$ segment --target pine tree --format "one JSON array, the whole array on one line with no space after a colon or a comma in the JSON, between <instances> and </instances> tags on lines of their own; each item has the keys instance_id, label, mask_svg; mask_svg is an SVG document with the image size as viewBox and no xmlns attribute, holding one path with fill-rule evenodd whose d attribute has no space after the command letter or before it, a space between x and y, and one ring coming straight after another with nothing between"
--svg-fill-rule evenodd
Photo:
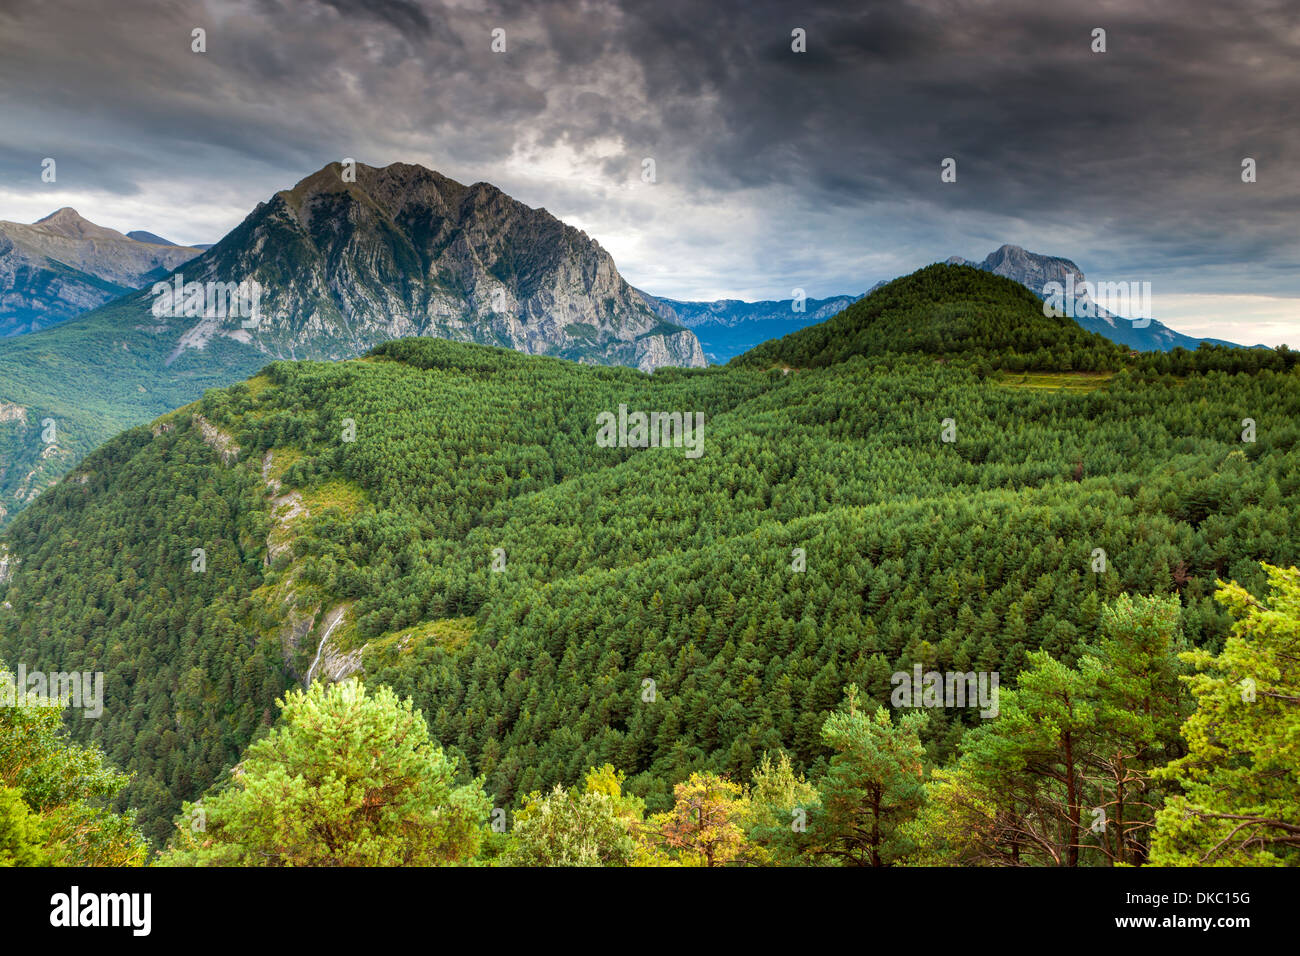
<instances>
[{"instance_id":1,"label":"pine tree","mask_svg":"<svg viewBox=\"0 0 1300 956\"><path fill-rule=\"evenodd\" d=\"M1231 635L1217 656L1203 649L1186 652L1181 656L1201 672L1187 679L1198 707L1182 727L1190 751L1158 774L1177 783L1185 790L1159 813L1151 860L1160 865L1300 865L1300 701L1300 570L1264 566L1272 593L1260 600L1236 583L1221 584L1217 596L1236 619Z\"/></svg>"},{"instance_id":2,"label":"pine tree","mask_svg":"<svg viewBox=\"0 0 1300 956\"><path fill-rule=\"evenodd\" d=\"M883 705L870 714L858 709L857 686L847 687L844 708L828 716L822 728L823 739L833 752L827 774L819 781L820 805L808 817L808 852L826 861L853 866L886 866L899 862L913 847L901 828L918 810L924 798L924 750L918 735L929 719L923 713L909 713L896 722Z\"/></svg>"},{"instance_id":3,"label":"pine tree","mask_svg":"<svg viewBox=\"0 0 1300 956\"><path fill-rule=\"evenodd\" d=\"M457 787L455 765L430 738L422 715L384 686L369 692L357 680L331 686L316 682L308 692L292 691L281 700L281 722L264 738L254 743L234 771L230 786L184 807L173 842L160 861L168 865L281 866L344 865L426 865L464 860L474 855L490 805L478 781Z\"/></svg>"}]
</instances>

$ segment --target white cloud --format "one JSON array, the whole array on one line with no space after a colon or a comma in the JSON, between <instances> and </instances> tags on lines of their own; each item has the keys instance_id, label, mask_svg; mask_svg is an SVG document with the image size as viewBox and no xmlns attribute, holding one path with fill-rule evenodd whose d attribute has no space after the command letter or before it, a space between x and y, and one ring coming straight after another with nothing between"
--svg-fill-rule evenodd
<instances>
[{"instance_id":1,"label":"white cloud","mask_svg":"<svg viewBox=\"0 0 1300 956\"><path fill-rule=\"evenodd\" d=\"M1264 344L1271 346L1286 344L1293 348L1300 348L1300 298L1259 295L1219 294L1171 294L1160 294L1154 301L1155 318L1179 332L1197 337L1220 338L1246 345Z\"/></svg>"}]
</instances>

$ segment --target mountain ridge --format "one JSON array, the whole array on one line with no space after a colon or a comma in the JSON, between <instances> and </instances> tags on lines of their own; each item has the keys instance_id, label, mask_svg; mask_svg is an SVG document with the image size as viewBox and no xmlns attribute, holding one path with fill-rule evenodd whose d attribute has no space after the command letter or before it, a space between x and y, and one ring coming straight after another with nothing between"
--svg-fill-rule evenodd
<instances>
[{"instance_id":1,"label":"mountain ridge","mask_svg":"<svg viewBox=\"0 0 1300 956\"><path fill-rule=\"evenodd\" d=\"M896 279L881 279L863 293L804 300L806 312L794 312L792 299L747 301L735 299L703 301L671 299L640 293L661 316L694 329L711 356L726 360L767 341L824 320ZM954 255L942 262L948 265L966 265L1013 279L1043 299L1043 287L1053 280L1064 284L1068 275L1077 289L1087 280L1081 269L1070 259L1031 252L1007 242L978 262ZM1193 350L1202 343L1242 348L1262 348L1214 338L1197 338L1180 333L1153 319L1145 326L1136 326L1131 318L1121 317L1097 305L1095 316L1070 316L1080 327L1140 351L1168 351L1178 347Z\"/></svg>"},{"instance_id":2,"label":"mountain ridge","mask_svg":"<svg viewBox=\"0 0 1300 956\"><path fill-rule=\"evenodd\" d=\"M686 326L694 331L707 357L715 364L722 363L768 340L781 337L799 329L824 321L859 299L862 294L803 299L798 310L794 299L749 302L733 299L709 301L685 301L656 296L637 288L638 293L661 318Z\"/></svg>"},{"instance_id":3,"label":"mountain ridge","mask_svg":"<svg viewBox=\"0 0 1300 956\"><path fill-rule=\"evenodd\" d=\"M145 242L89 221L66 205L30 225L0 220L0 337L29 333L64 322L115 299L159 277L202 253L198 248Z\"/></svg>"}]
</instances>

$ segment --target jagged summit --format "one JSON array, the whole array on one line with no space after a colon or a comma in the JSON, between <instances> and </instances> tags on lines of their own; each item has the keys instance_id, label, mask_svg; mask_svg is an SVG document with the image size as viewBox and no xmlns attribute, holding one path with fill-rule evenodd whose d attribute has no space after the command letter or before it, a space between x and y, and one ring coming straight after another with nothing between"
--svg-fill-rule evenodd
<instances>
[{"instance_id":1,"label":"jagged summit","mask_svg":"<svg viewBox=\"0 0 1300 956\"><path fill-rule=\"evenodd\" d=\"M426 167L399 162L380 168L357 163L353 181L341 163L331 163L273 196L188 270L196 281L258 281L266 292L261 304L264 320L251 335L237 321L200 323L188 332L180 348L202 348L215 336L229 336L277 357L339 358L358 354L384 340L416 335L477 342L601 364L625 364L648 370L668 365L701 366L706 363L694 334L660 319L618 273L611 257L598 243L541 209L532 209L484 181L467 186Z\"/></svg>"},{"instance_id":2,"label":"jagged summit","mask_svg":"<svg viewBox=\"0 0 1300 956\"><path fill-rule=\"evenodd\" d=\"M1083 282L1083 272L1073 261L1066 258L1033 253L1016 244L1003 244L999 248L988 254L981 263L954 256L945 261L951 265L959 264L968 265L1012 279L1040 294L1044 284L1051 281L1065 282L1067 275L1073 275L1076 282Z\"/></svg>"}]
</instances>

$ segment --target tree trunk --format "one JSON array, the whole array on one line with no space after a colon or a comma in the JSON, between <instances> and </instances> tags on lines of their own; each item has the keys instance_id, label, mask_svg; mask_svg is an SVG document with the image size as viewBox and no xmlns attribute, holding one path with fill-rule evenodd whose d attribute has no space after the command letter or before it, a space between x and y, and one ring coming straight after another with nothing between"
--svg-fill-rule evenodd
<instances>
[{"instance_id":1,"label":"tree trunk","mask_svg":"<svg viewBox=\"0 0 1300 956\"><path fill-rule=\"evenodd\" d=\"M1067 865L1074 867L1078 865L1078 853L1080 814L1078 791L1073 758L1071 734L1067 732L1063 738L1064 743L1067 781L1068 814L1070 822L1069 833L1069 844L1067 850Z\"/></svg>"}]
</instances>

